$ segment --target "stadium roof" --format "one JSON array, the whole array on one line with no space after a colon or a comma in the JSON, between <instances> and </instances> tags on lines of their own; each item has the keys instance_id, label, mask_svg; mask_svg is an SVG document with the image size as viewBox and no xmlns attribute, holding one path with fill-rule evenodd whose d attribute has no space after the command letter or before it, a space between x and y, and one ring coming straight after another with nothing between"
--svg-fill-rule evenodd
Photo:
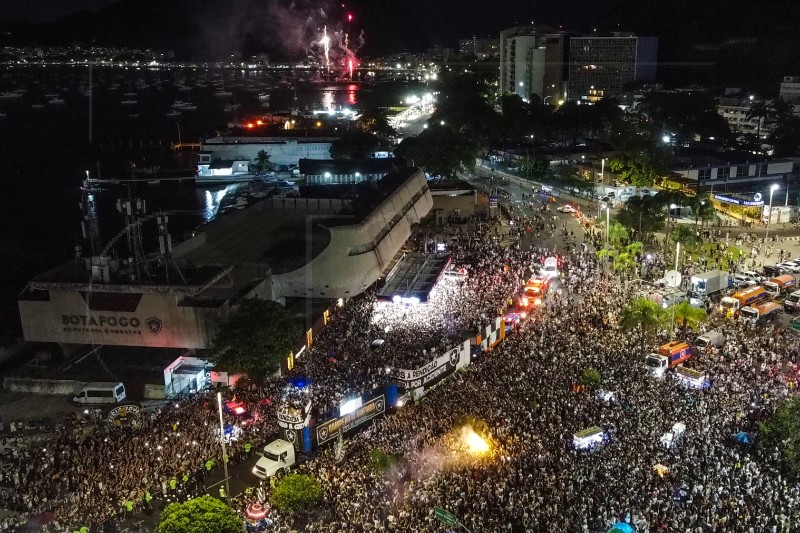
<instances>
[{"instance_id":1,"label":"stadium roof","mask_svg":"<svg viewBox=\"0 0 800 533\"><path fill-rule=\"evenodd\" d=\"M450 257L446 255L436 255L417 253L407 253L398 262L387 277L385 283L378 293L378 299L394 301L398 298L407 301L415 297L419 302L427 301L433 288L440 278L450 262Z\"/></svg>"}]
</instances>

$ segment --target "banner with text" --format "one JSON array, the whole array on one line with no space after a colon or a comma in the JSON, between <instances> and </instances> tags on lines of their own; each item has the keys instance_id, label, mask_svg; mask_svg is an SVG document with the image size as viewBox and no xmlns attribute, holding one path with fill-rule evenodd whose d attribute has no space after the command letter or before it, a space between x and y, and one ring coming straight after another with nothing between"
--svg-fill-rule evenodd
<instances>
[{"instance_id":1,"label":"banner with text","mask_svg":"<svg viewBox=\"0 0 800 533\"><path fill-rule=\"evenodd\" d=\"M470 363L470 342L466 340L457 346L448 350L442 355L419 368L411 370L405 369L393 369L393 375L394 379L400 388L407 390L428 386L451 374L456 370L466 366Z\"/></svg>"},{"instance_id":2,"label":"banner with text","mask_svg":"<svg viewBox=\"0 0 800 533\"><path fill-rule=\"evenodd\" d=\"M386 394L381 394L364 403L354 411L346 415L331 419L317 426L316 430L317 438L317 444L321 445L338 437L339 433L343 434L352 429L378 416L385 414L386 408Z\"/></svg>"}]
</instances>

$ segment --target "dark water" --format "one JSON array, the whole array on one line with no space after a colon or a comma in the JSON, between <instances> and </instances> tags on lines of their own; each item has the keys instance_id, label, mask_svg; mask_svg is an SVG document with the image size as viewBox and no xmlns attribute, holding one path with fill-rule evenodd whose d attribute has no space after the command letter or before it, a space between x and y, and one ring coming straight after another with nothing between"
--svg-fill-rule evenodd
<instances>
[{"instance_id":1,"label":"dark water","mask_svg":"<svg viewBox=\"0 0 800 533\"><path fill-rule=\"evenodd\" d=\"M164 169L192 169L196 154L170 152L169 144L178 140L192 141L224 131L228 123L272 111L319 108L327 105L357 107L369 101L383 106L395 103L409 90L404 83L379 88L355 84L330 86L295 83L298 89L280 88L281 79L272 73L228 70L163 70L104 68L66 67L7 67L0 71L0 92L24 90L21 98L0 99L0 150L2 167L0 199L0 317L5 327L16 322L15 297L31 277L72 257L76 244L88 249L81 232L81 183L89 169L91 176L105 179L128 177L133 162L137 169L157 165ZM191 181L152 185L144 181L133 185L110 187L94 194L103 241L107 240L123 226L115 207L117 199L129 196L146 199L151 212L159 209L189 211L170 218L170 231L176 241L215 214L221 188L196 188ZM197 106L196 111L185 111L175 117L167 116L176 100L187 101ZM258 99L259 93L271 94L267 105ZM214 94L221 89L233 93L229 96ZM63 104L49 102L55 97L65 100ZM122 104L125 99L136 100L137 104Z\"/></svg>"}]
</instances>

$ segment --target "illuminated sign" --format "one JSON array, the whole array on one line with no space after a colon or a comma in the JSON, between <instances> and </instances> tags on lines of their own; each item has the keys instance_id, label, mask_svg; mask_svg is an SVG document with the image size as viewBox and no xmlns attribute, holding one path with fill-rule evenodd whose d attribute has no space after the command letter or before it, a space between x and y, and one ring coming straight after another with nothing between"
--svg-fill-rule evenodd
<instances>
[{"instance_id":1,"label":"illuminated sign","mask_svg":"<svg viewBox=\"0 0 800 533\"><path fill-rule=\"evenodd\" d=\"M713 199L730 204L737 205L745 207L759 207L764 205L764 202L760 194L756 193L756 195L754 195L752 200L743 199L722 194L715 194Z\"/></svg>"},{"instance_id":2,"label":"illuminated sign","mask_svg":"<svg viewBox=\"0 0 800 533\"><path fill-rule=\"evenodd\" d=\"M323 444L338 437L339 433L344 433L376 417L384 414L386 408L385 395L381 394L365 403L354 411L346 415L335 418L325 422L317 427L317 441L319 445Z\"/></svg>"}]
</instances>

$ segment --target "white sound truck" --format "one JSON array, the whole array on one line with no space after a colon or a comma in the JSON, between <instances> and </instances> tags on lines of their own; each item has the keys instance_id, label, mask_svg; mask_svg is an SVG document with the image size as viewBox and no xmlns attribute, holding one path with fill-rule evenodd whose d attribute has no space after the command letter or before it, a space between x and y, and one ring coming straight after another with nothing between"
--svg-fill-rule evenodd
<instances>
[{"instance_id":1,"label":"white sound truck","mask_svg":"<svg viewBox=\"0 0 800 533\"><path fill-rule=\"evenodd\" d=\"M279 472L289 473L290 469L296 462L295 449L291 443L282 439L276 439L265 446L262 457L260 457L252 471L254 475L262 479L266 479L275 475Z\"/></svg>"}]
</instances>

